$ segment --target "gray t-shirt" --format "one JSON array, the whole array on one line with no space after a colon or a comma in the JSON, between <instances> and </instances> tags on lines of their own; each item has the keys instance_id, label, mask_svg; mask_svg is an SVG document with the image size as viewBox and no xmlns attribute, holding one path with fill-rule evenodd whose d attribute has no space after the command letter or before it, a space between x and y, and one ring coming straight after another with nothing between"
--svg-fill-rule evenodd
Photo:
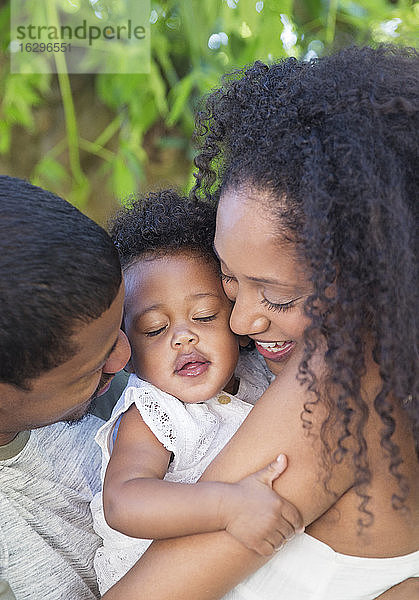
<instances>
[{"instance_id":1,"label":"gray t-shirt","mask_svg":"<svg viewBox=\"0 0 419 600\"><path fill-rule=\"evenodd\" d=\"M102 421L92 415L77 425L59 423L29 432L22 432L10 444L0 447L0 581L0 599L12 597L5 582L9 584L17 600L93 600L99 597L93 565L93 558L100 541L93 529L89 505L93 496L100 488L100 451L93 438Z\"/></svg>"}]
</instances>

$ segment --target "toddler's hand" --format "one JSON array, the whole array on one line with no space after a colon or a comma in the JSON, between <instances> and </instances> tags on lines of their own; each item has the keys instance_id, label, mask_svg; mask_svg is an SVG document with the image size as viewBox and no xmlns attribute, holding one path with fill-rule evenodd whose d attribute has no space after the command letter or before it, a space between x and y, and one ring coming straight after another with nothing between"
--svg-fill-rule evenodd
<instances>
[{"instance_id":1,"label":"toddler's hand","mask_svg":"<svg viewBox=\"0 0 419 600\"><path fill-rule=\"evenodd\" d=\"M279 550L285 542L291 539L295 534L303 531L303 520L295 506L274 492L272 488L273 483L287 467L286 456L280 455L276 460L263 469L246 477L235 484L232 484L231 494L228 494L224 504L226 519L225 529L245 546L263 556L270 556L275 551Z\"/></svg>"}]
</instances>

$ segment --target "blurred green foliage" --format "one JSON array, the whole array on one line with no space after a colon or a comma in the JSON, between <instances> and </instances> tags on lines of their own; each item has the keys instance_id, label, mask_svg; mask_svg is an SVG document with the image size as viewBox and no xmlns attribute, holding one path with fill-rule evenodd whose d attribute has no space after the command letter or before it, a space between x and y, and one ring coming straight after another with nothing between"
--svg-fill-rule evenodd
<instances>
[{"instance_id":1,"label":"blurred green foliage","mask_svg":"<svg viewBox=\"0 0 419 600\"><path fill-rule=\"evenodd\" d=\"M99 165L101 185L117 198L147 186L146 167L150 160L144 139L157 127L161 127L157 142L160 148L174 147L183 153L190 168L184 173L183 184L186 190L191 183L193 150L191 143L196 108L200 98L219 83L222 74L258 59L269 62L287 55L308 59L354 43L373 45L384 41L416 46L418 42L419 4L411 0L164 0L151 4L151 70L149 74L133 75L103 74L78 76L86 79L85 84L94 86L96 98L106 111L107 124L95 139L86 139L81 128L79 111L73 88L74 76L64 73L57 76L52 74L24 75L10 74L8 51L10 40L9 22L10 2L6 2L0 12L1 57L0 62L0 153L6 157L11 150L14 128L19 127L27 131L28 140L42 134L35 116L40 107L49 105L54 84L59 91L65 125L61 138L45 150L23 176L64 196L77 205L85 208L93 192L84 164L88 157Z\"/></svg>"}]
</instances>

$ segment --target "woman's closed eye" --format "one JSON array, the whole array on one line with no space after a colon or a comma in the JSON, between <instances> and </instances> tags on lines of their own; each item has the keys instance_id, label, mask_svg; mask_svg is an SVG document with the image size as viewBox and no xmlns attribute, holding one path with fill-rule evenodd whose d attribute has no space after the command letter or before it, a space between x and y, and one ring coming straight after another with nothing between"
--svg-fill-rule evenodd
<instances>
[{"instance_id":1,"label":"woman's closed eye","mask_svg":"<svg viewBox=\"0 0 419 600\"><path fill-rule=\"evenodd\" d=\"M221 271L220 272L220 276L223 282L226 283L230 283L234 278L230 276L227 275Z\"/></svg>"},{"instance_id":2,"label":"woman's closed eye","mask_svg":"<svg viewBox=\"0 0 419 600\"><path fill-rule=\"evenodd\" d=\"M301 297L300 297L285 303L274 303L264 298L260 301L263 305L267 306L268 310L285 312L291 309L296 305L297 301L301 299Z\"/></svg>"},{"instance_id":3,"label":"woman's closed eye","mask_svg":"<svg viewBox=\"0 0 419 600\"><path fill-rule=\"evenodd\" d=\"M230 301L234 302L236 297L237 289L237 280L232 276L227 275L220 270L220 276L224 292Z\"/></svg>"}]
</instances>

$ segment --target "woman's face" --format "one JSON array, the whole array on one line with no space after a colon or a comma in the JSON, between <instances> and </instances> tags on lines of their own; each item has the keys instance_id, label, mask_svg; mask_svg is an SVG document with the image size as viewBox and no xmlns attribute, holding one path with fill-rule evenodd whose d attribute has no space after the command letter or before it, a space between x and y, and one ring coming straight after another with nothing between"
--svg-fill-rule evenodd
<instances>
[{"instance_id":1,"label":"woman's face","mask_svg":"<svg viewBox=\"0 0 419 600\"><path fill-rule=\"evenodd\" d=\"M302 343L303 332L309 321L303 310L304 301L311 291L311 287L300 261L296 257L295 246L289 242L281 242L274 218L268 208L269 197L263 198L264 193L254 189L239 190L229 189L222 194L217 213L217 222L214 246L220 260L224 290L234 304L230 320L231 330L240 335L247 335L255 341L256 347L264 358L273 373L280 373L285 363Z\"/></svg>"}]
</instances>

